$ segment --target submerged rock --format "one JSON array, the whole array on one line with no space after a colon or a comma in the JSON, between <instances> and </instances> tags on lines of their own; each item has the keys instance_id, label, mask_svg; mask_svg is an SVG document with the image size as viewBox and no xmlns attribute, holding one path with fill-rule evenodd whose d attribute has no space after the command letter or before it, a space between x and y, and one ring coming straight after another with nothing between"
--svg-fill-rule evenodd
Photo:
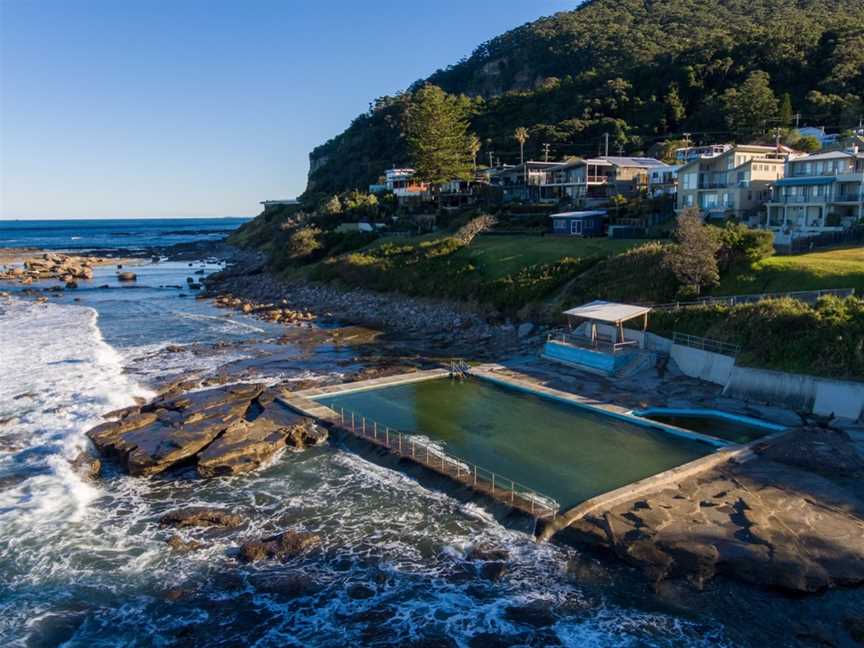
<instances>
[{"instance_id":1,"label":"submerged rock","mask_svg":"<svg viewBox=\"0 0 864 648\"><path fill-rule=\"evenodd\" d=\"M199 550L205 547L205 545L195 540L185 540L178 535L172 535L166 542L173 551L177 553L187 553Z\"/></svg>"},{"instance_id":2,"label":"submerged rock","mask_svg":"<svg viewBox=\"0 0 864 648\"><path fill-rule=\"evenodd\" d=\"M89 480L97 479L101 470L101 463L100 459L82 451L74 458L69 462L74 472L83 478Z\"/></svg>"},{"instance_id":3,"label":"submerged rock","mask_svg":"<svg viewBox=\"0 0 864 648\"><path fill-rule=\"evenodd\" d=\"M169 512L159 520L160 525L179 527L236 527L243 524L243 518L239 515L231 513L223 509L206 507L190 507Z\"/></svg>"},{"instance_id":4,"label":"submerged rock","mask_svg":"<svg viewBox=\"0 0 864 648\"><path fill-rule=\"evenodd\" d=\"M279 534L245 543L240 546L239 559L244 562L253 562L265 559L284 559L294 557L310 549L318 546L321 542L320 536L310 532L287 530Z\"/></svg>"}]
</instances>

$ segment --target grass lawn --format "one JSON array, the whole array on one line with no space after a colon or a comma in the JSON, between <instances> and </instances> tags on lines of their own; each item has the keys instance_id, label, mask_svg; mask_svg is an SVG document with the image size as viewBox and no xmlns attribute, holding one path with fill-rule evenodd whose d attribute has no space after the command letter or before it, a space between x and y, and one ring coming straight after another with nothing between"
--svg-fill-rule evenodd
<instances>
[{"instance_id":1,"label":"grass lawn","mask_svg":"<svg viewBox=\"0 0 864 648\"><path fill-rule=\"evenodd\" d=\"M770 257L754 264L748 271L731 273L723 278L720 285L712 294L718 295L826 289L831 288L855 288L857 292L864 293L864 247L856 247L830 250L799 255Z\"/></svg>"},{"instance_id":2,"label":"grass lawn","mask_svg":"<svg viewBox=\"0 0 864 648\"><path fill-rule=\"evenodd\" d=\"M485 279L496 279L518 271L522 268L536 264L553 262L565 257L579 258L598 255L603 256L619 253L644 242L644 239L619 239L566 237L562 236L497 235L493 236L478 236L469 246L458 251L454 256L471 262Z\"/></svg>"}]
</instances>

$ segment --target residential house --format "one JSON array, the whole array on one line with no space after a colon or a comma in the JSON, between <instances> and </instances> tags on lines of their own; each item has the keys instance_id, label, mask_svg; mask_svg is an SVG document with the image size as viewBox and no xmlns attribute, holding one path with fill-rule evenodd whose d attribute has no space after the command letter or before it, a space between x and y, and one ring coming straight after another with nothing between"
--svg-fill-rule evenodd
<instances>
[{"instance_id":1,"label":"residential house","mask_svg":"<svg viewBox=\"0 0 864 648\"><path fill-rule=\"evenodd\" d=\"M648 173L648 195L655 198L664 195L675 195L677 188L677 175L681 165L664 165L651 167Z\"/></svg>"},{"instance_id":2,"label":"residential house","mask_svg":"<svg viewBox=\"0 0 864 648\"><path fill-rule=\"evenodd\" d=\"M786 161L794 152L786 146L737 145L722 153L711 157L701 157L693 160L679 168L676 207L678 213L694 206L709 218L722 218L729 216L742 220L755 220L770 195L770 186L784 176L784 166Z\"/></svg>"},{"instance_id":3,"label":"residential house","mask_svg":"<svg viewBox=\"0 0 864 648\"><path fill-rule=\"evenodd\" d=\"M703 146L692 146L675 148L675 159L677 164L682 165L703 157L714 157L722 154L731 149L733 144L715 144Z\"/></svg>"},{"instance_id":4,"label":"residential house","mask_svg":"<svg viewBox=\"0 0 864 648\"><path fill-rule=\"evenodd\" d=\"M605 210L593 210L589 211L571 211L551 214L553 234L576 236L602 236L604 232L604 226L607 214Z\"/></svg>"},{"instance_id":5,"label":"residential house","mask_svg":"<svg viewBox=\"0 0 864 648\"><path fill-rule=\"evenodd\" d=\"M504 202L511 202L515 201L532 203L541 201L541 186L544 182L547 174L550 170L564 166L563 162L549 162L527 161L518 165L504 165L488 171L489 183L500 190Z\"/></svg>"},{"instance_id":6,"label":"residential house","mask_svg":"<svg viewBox=\"0 0 864 648\"><path fill-rule=\"evenodd\" d=\"M864 154L855 146L846 151L832 151L791 159L786 164L785 177L774 183L764 226L775 231L775 238L778 242L787 243L792 239L802 236L843 229L864 219Z\"/></svg>"},{"instance_id":7,"label":"residential house","mask_svg":"<svg viewBox=\"0 0 864 648\"><path fill-rule=\"evenodd\" d=\"M392 192L399 202L417 201L428 197L429 187L428 183L414 180L415 170L411 168L393 168L385 171L383 181L369 186L369 193L382 193L386 191Z\"/></svg>"},{"instance_id":8,"label":"residential house","mask_svg":"<svg viewBox=\"0 0 864 648\"><path fill-rule=\"evenodd\" d=\"M300 202L296 199L275 199L269 200L260 201L260 203L263 207L265 213L272 212L287 206L291 206L300 205Z\"/></svg>"},{"instance_id":9,"label":"residential house","mask_svg":"<svg viewBox=\"0 0 864 648\"><path fill-rule=\"evenodd\" d=\"M638 157L605 156L597 158L572 160L557 168L549 169L541 189L541 200L545 202L557 202L564 201L586 206L605 205L613 195L634 196L646 193L649 188L650 178L653 171L668 171L672 167L654 158ZM658 184L664 176L661 172L657 177Z\"/></svg>"},{"instance_id":10,"label":"residential house","mask_svg":"<svg viewBox=\"0 0 864 648\"><path fill-rule=\"evenodd\" d=\"M805 136L814 137L819 141L822 148L835 144L839 141L840 137L839 134L826 134L824 127L803 127L798 130L799 135L803 137Z\"/></svg>"}]
</instances>

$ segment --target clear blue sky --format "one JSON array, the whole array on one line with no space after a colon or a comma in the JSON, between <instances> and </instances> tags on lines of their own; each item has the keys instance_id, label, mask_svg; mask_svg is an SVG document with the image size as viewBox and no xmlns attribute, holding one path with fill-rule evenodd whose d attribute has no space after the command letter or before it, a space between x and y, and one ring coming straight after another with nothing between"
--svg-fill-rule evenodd
<instances>
[{"instance_id":1,"label":"clear blue sky","mask_svg":"<svg viewBox=\"0 0 864 648\"><path fill-rule=\"evenodd\" d=\"M264 1L112 0L0 0L0 218L58 218L247 215L257 212L259 199L293 197L304 189L310 149L338 133L376 97L399 90L470 53L481 42L530 20L578 5L578 0L468 2L464 0L348 2L303 0Z\"/></svg>"}]
</instances>

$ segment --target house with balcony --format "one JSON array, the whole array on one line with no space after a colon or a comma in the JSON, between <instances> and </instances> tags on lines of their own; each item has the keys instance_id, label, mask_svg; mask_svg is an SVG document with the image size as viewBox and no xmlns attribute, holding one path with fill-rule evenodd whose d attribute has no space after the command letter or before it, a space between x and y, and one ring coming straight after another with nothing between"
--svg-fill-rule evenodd
<instances>
[{"instance_id":1,"label":"house with balcony","mask_svg":"<svg viewBox=\"0 0 864 648\"><path fill-rule=\"evenodd\" d=\"M656 166L649 169L648 176L648 195L654 198L666 195L673 196L677 190L677 183L678 171L681 165L668 165L664 164L663 166Z\"/></svg>"},{"instance_id":2,"label":"house with balcony","mask_svg":"<svg viewBox=\"0 0 864 648\"><path fill-rule=\"evenodd\" d=\"M786 163L785 177L774 183L764 223L765 227L775 232L775 240L781 243L788 243L794 238L844 229L864 219L864 155L856 146L844 151L832 151L791 159Z\"/></svg>"},{"instance_id":3,"label":"house with balcony","mask_svg":"<svg viewBox=\"0 0 864 648\"><path fill-rule=\"evenodd\" d=\"M613 195L631 197L644 194L648 191L652 172L668 172L673 168L654 158L638 157L605 156L597 158L571 160L559 167L547 170L546 177L541 188L541 202L567 202L581 206L601 206L606 204ZM658 183L665 179L671 183L671 176L659 173L657 177Z\"/></svg>"},{"instance_id":4,"label":"house with balcony","mask_svg":"<svg viewBox=\"0 0 864 648\"><path fill-rule=\"evenodd\" d=\"M784 177L786 161L796 152L784 146L737 145L714 157L701 157L693 160L678 169L676 212L680 213L689 208L696 207L707 219L733 217L741 221L759 224L759 215L770 196L770 187Z\"/></svg>"},{"instance_id":5,"label":"house with balcony","mask_svg":"<svg viewBox=\"0 0 864 648\"><path fill-rule=\"evenodd\" d=\"M724 153L731 149L733 144L715 144L703 146L692 146L675 148L675 160L678 165L682 165L703 157L715 157Z\"/></svg>"},{"instance_id":6,"label":"house with balcony","mask_svg":"<svg viewBox=\"0 0 864 648\"><path fill-rule=\"evenodd\" d=\"M375 193L392 192L400 203L418 201L429 198L429 187L428 183L418 181L414 179L416 171L412 168L393 168L385 170L385 175L377 183L369 185L369 193Z\"/></svg>"},{"instance_id":7,"label":"house with balcony","mask_svg":"<svg viewBox=\"0 0 864 648\"><path fill-rule=\"evenodd\" d=\"M559 162L527 161L518 165L504 165L488 171L489 183L500 190L503 202L522 202L535 203L541 201L541 187L545 181L549 172L557 168L563 167L567 163Z\"/></svg>"}]
</instances>

